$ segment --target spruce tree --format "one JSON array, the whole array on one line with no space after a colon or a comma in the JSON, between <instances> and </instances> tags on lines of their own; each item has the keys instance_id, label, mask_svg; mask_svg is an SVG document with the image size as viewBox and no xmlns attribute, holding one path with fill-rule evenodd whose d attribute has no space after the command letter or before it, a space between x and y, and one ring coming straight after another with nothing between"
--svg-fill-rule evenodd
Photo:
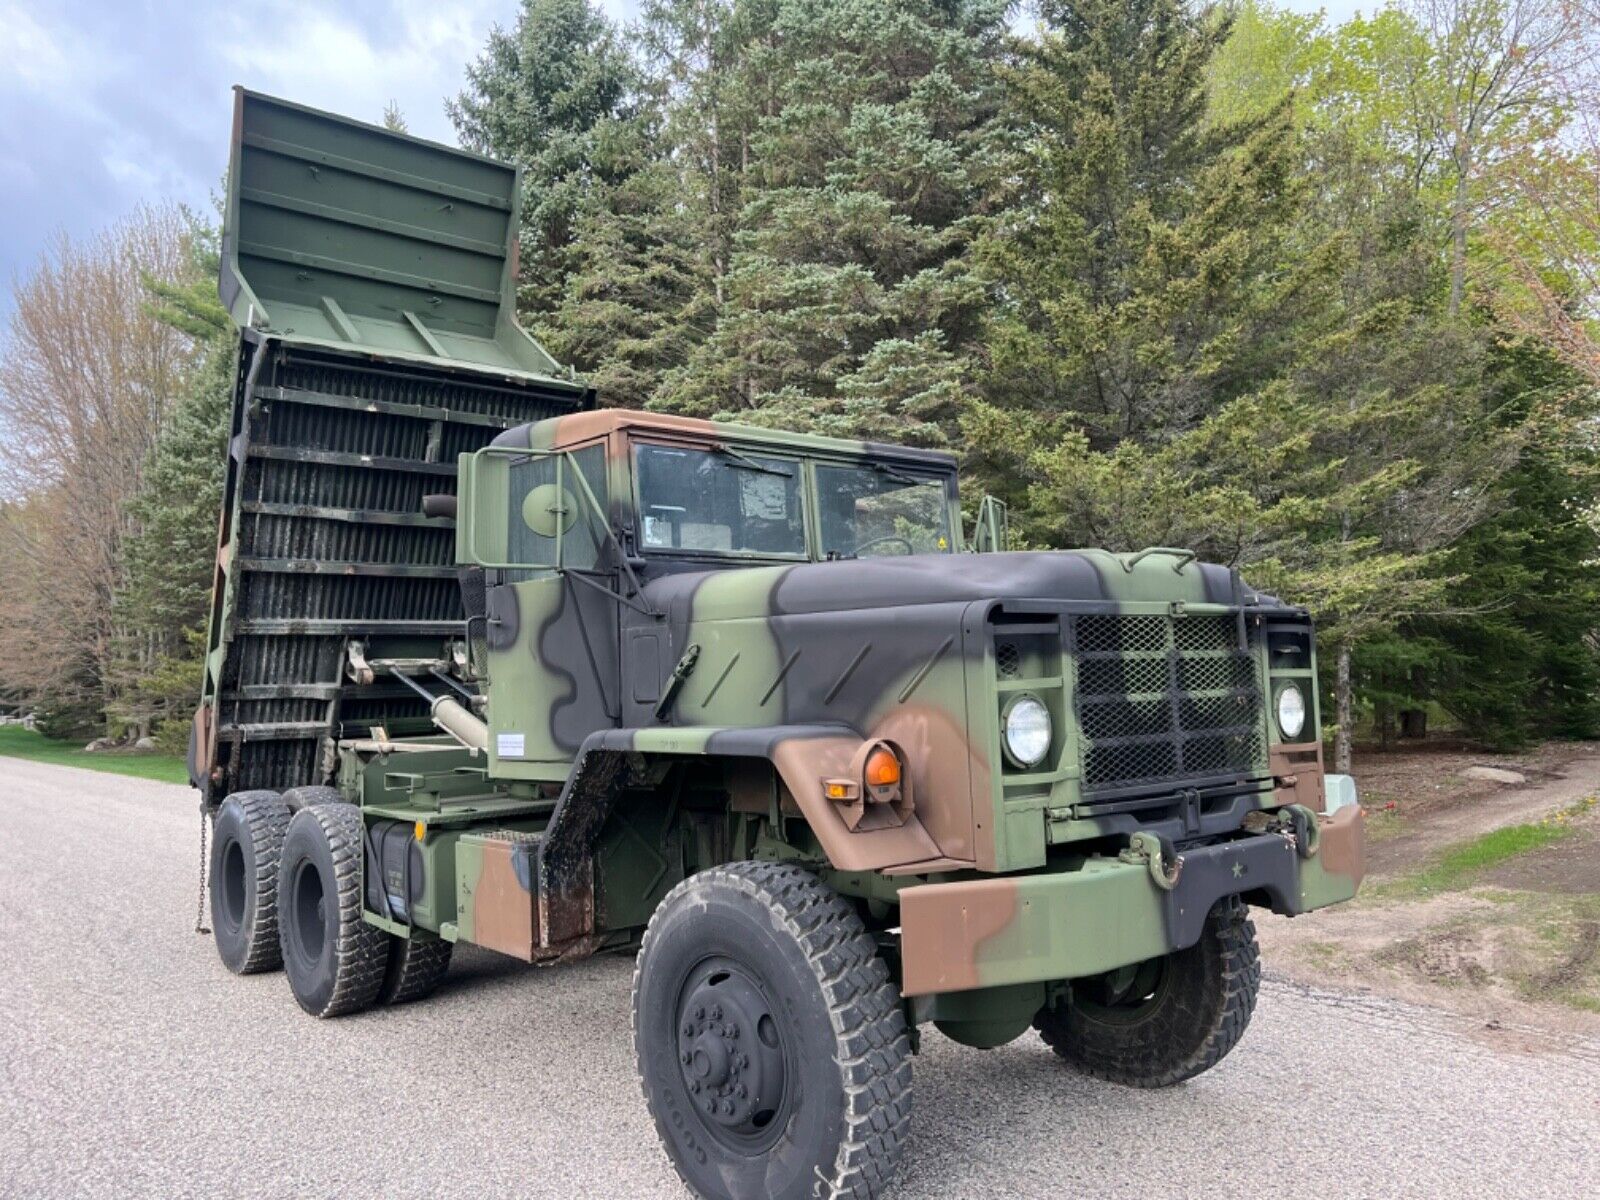
<instances>
[{"instance_id":1,"label":"spruce tree","mask_svg":"<svg viewBox=\"0 0 1600 1200\"><path fill-rule=\"evenodd\" d=\"M713 244L708 287L716 318L714 329L685 366L665 380L652 404L671 411L933 444L948 443L974 372L971 357L984 298L969 252L1002 158L1005 130L995 81L1007 47L1005 3L975 0L884 5L857 0L769 0L726 10L740 58L717 84L702 80L684 90L702 118L695 126ZM702 6L661 3L651 6L657 14ZM725 47L727 38L707 37L704 44Z\"/></svg>"},{"instance_id":2,"label":"spruce tree","mask_svg":"<svg viewBox=\"0 0 1600 1200\"><path fill-rule=\"evenodd\" d=\"M608 125L631 116L636 74L612 24L590 0L523 0L513 29L493 28L482 56L467 68L467 88L446 107L464 147L518 163L523 167L519 308L535 316L551 312L565 296L567 278L575 266L572 249L575 227L596 191L612 181L596 175L597 143L606 136Z\"/></svg>"},{"instance_id":3,"label":"spruce tree","mask_svg":"<svg viewBox=\"0 0 1600 1200\"><path fill-rule=\"evenodd\" d=\"M176 751L184 746L189 715L199 696L205 633L215 569L218 512L222 501L237 338L227 313L217 300L215 283L218 267L217 231L196 226L192 235L192 265L186 279L173 283L147 279L152 315L193 338L193 356L182 391L165 420L144 466L140 490L127 508L132 531L124 544L124 583L113 601L119 634L111 715L144 732L154 731L165 749Z\"/></svg>"},{"instance_id":4,"label":"spruce tree","mask_svg":"<svg viewBox=\"0 0 1600 1200\"><path fill-rule=\"evenodd\" d=\"M1192 428L1227 399L1249 389L1283 352L1304 297L1326 264L1320 248L1311 245L1296 263L1284 252L1299 199L1297 141L1286 103L1240 125L1206 125L1205 68L1229 27L1177 0L1085 0L1042 6L1047 31L1009 78L1009 95L1030 146L1013 204L982 242L998 301L989 323L990 399L1034 415L1045 436L1080 430L1097 450L1127 438L1158 440Z\"/></svg>"},{"instance_id":5,"label":"spruce tree","mask_svg":"<svg viewBox=\"0 0 1600 1200\"><path fill-rule=\"evenodd\" d=\"M667 157L652 127L643 119L616 126L598 148L616 182L577 222L572 249L572 270L559 305L536 324L537 331L555 356L575 366L595 388L602 405L642 408L658 390L664 375L683 364L708 331L715 312L710 290L710 267L701 228L683 199L681 171Z\"/></svg>"}]
</instances>

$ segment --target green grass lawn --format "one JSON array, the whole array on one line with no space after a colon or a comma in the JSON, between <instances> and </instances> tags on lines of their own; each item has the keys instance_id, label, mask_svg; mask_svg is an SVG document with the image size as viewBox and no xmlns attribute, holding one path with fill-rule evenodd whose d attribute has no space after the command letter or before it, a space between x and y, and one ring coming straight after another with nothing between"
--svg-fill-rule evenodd
<instances>
[{"instance_id":1,"label":"green grass lawn","mask_svg":"<svg viewBox=\"0 0 1600 1200\"><path fill-rule=\"evenodd\" d=\"M86 753L80 743L52 741L35 732L16 726L0 726L0 755L59 765L71 766L179 784L188 784L187 769L180 756L151 753L109 752Z\"/></svg>"}]
</instances>

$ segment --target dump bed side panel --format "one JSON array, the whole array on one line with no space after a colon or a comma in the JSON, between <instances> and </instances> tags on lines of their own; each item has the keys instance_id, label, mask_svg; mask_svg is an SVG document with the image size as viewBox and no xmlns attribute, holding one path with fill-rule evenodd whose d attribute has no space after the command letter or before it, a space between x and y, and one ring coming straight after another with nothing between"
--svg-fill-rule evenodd
<instances>
[{"instance_id":1,"label":"dump bed side panel","mask_svg":"<svg viewBox=\"0 0 1600 1200\"><path fill-rule=\"evenodd\" d=\"M417 696L392 680L360 686L344 670L346 642L364 640L370 656L438 657L448 639L462 637L464 615L454 558L454 522L421 515L423 495L455 492L456 455L482 447L506 427L569 411L587 400L573 389L362 358L246 334L241 347L201 719L197 723L196 783L214 800L244 788L282 788L324 781L333 770L333 742L342 736L368 736L376 724L396 736L432 729Z\"/></svg>"}]
</instances>

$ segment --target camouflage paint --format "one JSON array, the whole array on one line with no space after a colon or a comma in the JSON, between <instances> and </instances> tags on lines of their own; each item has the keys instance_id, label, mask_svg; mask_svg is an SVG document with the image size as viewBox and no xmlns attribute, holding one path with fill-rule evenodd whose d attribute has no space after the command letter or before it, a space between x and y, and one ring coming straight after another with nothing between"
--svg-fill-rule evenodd
<instances>
[{"instance_id":1,"label":"camouflage paint","mask_svg":"<svg viewBox=\"0 0 1600 1200\"><path fill-rule=\"evenodd\" d=\"M456 843L457 937L525 961L534 961L541 943L537 900L534 888L538 835L495 831L463 835Z\"/></svg>"},{"instance_id":2,"label":"camouflage paint","mask_svg":"<svg viewBox=\"0 0 1600 1200\"><path fill-rule=\"evenodd\" d=\"M1360 877L1359 820L1342 813L1328 828L1330 857L1301 860L1272 813L1291 802L1317 814L1325 807L1309 625L1304 613L1245 587L1234 574L1171 550L1119 556L1100 551L910 555L820 562L814 510L808 532L812 562L640 547L631 449L635 443L728 447L794 459L809 506L816 503L810 463L877 460L894 470L941 479L958 515L954 462L946 455L667 417L603 411L574 414L506 432L492 454L589 452L605 461L591 488L604 521L572 487L555 510L615 530L616 546L593 534L600 555L589 581L548 569L523 579L491 570L488 589L489 777L565 783L539 851L536 894L550 909L525 929L517 896L515 945L582 947L604 933L592 867L597 843L620 794L645 783L640 763L691 758L770 763L786 811L803 816L829 874L890 873L898 883L908 995L1070 977L1124 965L1184 945L1218 895L1240 892L1292 913L1352 895ZM1098 791L1083 775L1093 741L1080 723L1077 632L1084 621L1106 617L1166 633L1171 676L1145 704L1189 704L1182 645L1194 630L1219 629L1238 642L1189 656L1244 664L1256 750L1218 773ZM911 811L862 822L822 793L826 781L859 773L863 745L881 738L902 756ZM520 509L473 480L486 458L463 456L458 549L495 563L472 538L500 545ZM1006 757L1000 735L1004 706L1021 693L1036 695L1053 715L1054 739L1045 761L1025 769ZM1146 864L1116 857L1136 833L1178 844L1221 841L1185 854L1187 883L1163 892ZM1308 731L1294 744L1278 736L1271 697L1287 681L1308 691ZM1303 638L1303 654L1272 660L1270 638Z\"/></svg>"},{"instance_id":3,"label":"camouflage paint","mask_svg":"<svg viewBox=\"0 0 1600 1200\"><path fill-rule=\"evenodd\" d=\"M1239 892L1283 915L1295 915L1353 898L1364 872L1361 808L1349 807L1319 821L1319 847L1304 859L1292 839L1278 833L1265 833L1186 851L1176 887L1169 891L1157 886L1146 864L1095 856L1062 871L905 887L899 892L904 995L915 996L1091 976L1191 946L1199 938L1207 912L1221 897Z\"/></svg>"}]
</instances>

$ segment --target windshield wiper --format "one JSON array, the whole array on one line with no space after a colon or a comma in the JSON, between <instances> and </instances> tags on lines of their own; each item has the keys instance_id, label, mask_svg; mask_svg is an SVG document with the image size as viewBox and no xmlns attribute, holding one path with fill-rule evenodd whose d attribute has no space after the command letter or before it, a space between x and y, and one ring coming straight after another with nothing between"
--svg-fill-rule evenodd
<instances>
[{"instance_id":1,"label":"windshield wiper","mask_svg":"<svg viewBox=\"0 0 1600 1200\"><path fill-rule=\"evenodd\" d=\"M793 478L793 470L765 465L727 446L718 445L713 448L716 453L729 459L735 467L760 473L789 478Z\"/></svg>"},{"instance_id":2,"label":"windshield wiper","mask_svg":"<svg viewBox=\"0 0 1600 1200\"><path fill-rule=\"evenodd\" d=\"M872 470L896 482L911 485L917 485L929 481L911 476L898 471L884 463L875 462L869 464Z\"/></svg>"}]
</instances>

